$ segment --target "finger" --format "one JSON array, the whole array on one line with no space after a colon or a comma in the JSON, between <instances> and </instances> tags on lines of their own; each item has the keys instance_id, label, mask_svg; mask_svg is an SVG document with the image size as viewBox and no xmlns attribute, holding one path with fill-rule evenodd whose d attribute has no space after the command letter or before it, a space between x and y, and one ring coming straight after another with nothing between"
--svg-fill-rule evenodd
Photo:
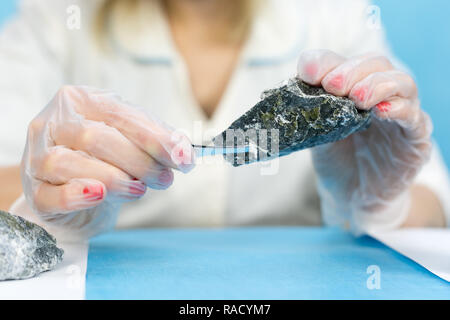
<instances>
[{"instance_id":1,"label":"finger","mask_svg":"<svg viewBox=\"0 0 450 320\"><path fill-rule=\"evenodd\" d=\"M142 182L134 179L126 173L119 169L111 165L94 158L89 157L84 153L67 149L63 147L54 147L49 149L45 156L40 159L35 159L35 171L32 175L37 179L56 185L67 184L70 180L79 178L94 179L102 182L107 188L109 197L113 197L125 200L134 200L141 197L145 194L147 186ZM167 188L164 186L158 186L154 189L162 189Z\"/></svg>"},{"instance_id":2,"label":"finger","mask_svg":"<svg viewBox=\"0 0 450 320\"><path fill-rule=\"evenodd\" d=\"M373 73L388 71L394 68L387 58L380 56L367 55L365 56L356 57L348 60L334 69L324 77L321 83L325 90L330 93L339 96L347 96L355 84Z\"/></svg>"},{"instance_id":3,"label":"finger","mask_svg":"<svg viewBox=\"0 0 450 320\"><path fill-rule=\"evenodd\" d=\"M420 107L420 101L416 99L411 100L403 98L395 97L377 104L373 110L376 117L383 120L395 121L398 124L404 129L404 134L409 140L424 141L428 142L432 132L433 128L430 118Z\"/></svg>"},{"instance_id":4,"label":"finger","mask_svg":"<svg viewBox=\"0 0 450 320\"><path fill-rule=\"evenodd\" d=\"M183 135L178 134L172 129L129 104L124 102L116 95L106 92L84 87L66 87L60 90L59 95L63 96L66 102L73 106L76 112L82 115L87 119L104 123L119 130L122 134L157 161L166 166L178 169L184 172L190 171L194 165L194 152L188 138Z\"/></svg>"},{"instance_id":5,"label":"finger","mask_svg":"<svg viewBox=\"0 0 450 320\"><path fill-rule=\"evenodd\" d=\"M92 208L97 206L103 202L106 197L107 193L105 186L100 181L89 179L74 179L65 184L57 186L44 182L39 185L33 196L33 202L35 205L37 210L43 214L48 214L67 213Z\"/></svg>"},{"instance_id":6,"label":"finger","mask_svg":"<svg viewBox=\"0 0 450 320\"><path fill-rule=\"evenodd\" d=\"M395 70L391 71L373 73L355 84L349 94L349 96L356 104L358 108L367 110L376 105L391 98L396 96L409 99L412 98L416 98L418 93L416 84L412 77L400 71Z\"/></svg>"},{"instance_id":7,"label":"finger","mask_svg":"<svg viewBox=\"0 0 450 320\"><path fill-rule=\"evenodd\" d=\"M429 116L420 109L420 105L417 99L413 102L407 100L407 99L395 97L389 101L383 102L373 109L376 117L389 122L380 127L380 133L385 136L388 141L392 141L391 146L390 151L385 151L403 155L390 157L391 161L393 159L397 162L401 161L403 166L412 169L410 172L411 178L417 173L416 169L422 166L431 153L432 147L431 137L432 129L432 124ZM395 136L395 142L391 139Z\"/></svg>"},{"instance_id":8,"label":"finger","mask_svg":"<svg viewBox=\"0 0 450 320\"><path fill-rule=\"evenodd\" d=\"M64 122L53 126L51 130L51 134L55 144L66 146L74 150L81 150L96 158L124 171L129 175L137 178L153 189L166 189L173 183L173 174L170 169L159 163L146 153L139 148L125 137L116 129L108 126L103 123L86 120L81 121Z\"/></svg>"},{"instance_id":9,"label":"finger","mask_svg":"<svg viewBox=\"0 0 450 320\"><path fill-rule=\"evenodd\" d=\"M301 53L298 61L297 70L298 77L302 80L312 85L319 85L324 77L332 70L342 63L347 59L331 51L327 50L308 50Z\"/></svg>"}]
</instances>

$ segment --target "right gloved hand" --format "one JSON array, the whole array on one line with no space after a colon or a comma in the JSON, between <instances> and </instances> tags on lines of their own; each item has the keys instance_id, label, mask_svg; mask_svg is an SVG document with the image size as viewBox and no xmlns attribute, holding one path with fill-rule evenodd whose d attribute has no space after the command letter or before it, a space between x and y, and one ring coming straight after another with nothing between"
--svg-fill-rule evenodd
<instances>
[{"instance_id":1,"label":"right gloved hand","mask_svg":"<svg viewBox=\"0 0 450 320\"><path fill-rule=\"evenodd\" d=\"M144 195L147 187L155 189L166 189L173 183L173 168L186 173L194 167L194 153L188 138L138 109L125 102L112 93L91 88L66 86L61 89L47 106L29 125L27 142L21 165L22 181L25 197L33 212L46 225L63 231L68 239L81 239L90 237L114 227L121 203L138 199Z\"/></svg>"},{"instance_id":2,"label":"right gloved hand","mask_svg":"<svg viewBox=\"0 0 450 320\"><path fill-rule=\"evenodd\" d=\"M379 230L387 230L401 227L407 219L410 212L411 190L415 178L429 159L432 148L431 136L432 123L429 117L420 106L416 84L411 76L395 68L386 57L370 54L348 58L348 59L328 50L308 50L301 54L298 66L298 76L310 85L322 85L327 92L337 96L347 96L355 102L357 108L361 110L371 110L373 116L371 125L367 130L355 133L344 139L333 143L322 145L312 149L313 162L318 176L318 189L324 216L345 221L350 221L354 232L358 234Z\"/></svg>"}]
</instances>

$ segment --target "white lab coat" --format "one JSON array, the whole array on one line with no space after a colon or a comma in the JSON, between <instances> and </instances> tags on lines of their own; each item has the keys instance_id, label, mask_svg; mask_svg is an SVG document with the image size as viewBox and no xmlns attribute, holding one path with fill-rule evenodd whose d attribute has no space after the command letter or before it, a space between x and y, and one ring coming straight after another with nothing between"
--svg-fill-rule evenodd
<instances>
[{"instance_id":1,"label":"white lab coat","mask_svg":"<svg viewBox=\"0 0 450 320\"><path fill-rule=\"evenodd\" d=\"M257 102L262 91L296 74L296 59L303 49L326 48L347 56L373 51L389 55L383 31L365 17L368 2L358 0L338 1L333 0L313 1L270 0L263 6L256 19L238 66L214 116L210 120L205 117L193 96L184 63L174 48L166 22L160 9L153 1L141 1L141 6L152 6L153 10L140 10L141 16L125 23L118 13L112 15L108 24L107 40L113 49L102 51L92 36L92 25L98 7L102 1L82 0L27 0L22 3L19 15L7 24L0 37L0 165L19 164L26 136L27 124L46 104L62 84L85 85L114 90L127 100L148 110L173 126L184 130L194 143L201 144L224 129L237 117ZM313 167L309 149L280 159L275 174L262 175L268 163L251 165L235 168L223 163L200 164L189 174L176 173L173 186L165 191L150 190L143 199L124 206L117 224L118 228L145 227L228 226L249 225L276 225L280 224L319 225L323 220L328 223L344 223L337 217L321 217ZM425 184L437 193L450 217L448 175L436 149L432 158L418 178L418 182ZM75 4L81 8L81 28L73 30L67 27L67 7Z\"/></svg>"}]
</instances>

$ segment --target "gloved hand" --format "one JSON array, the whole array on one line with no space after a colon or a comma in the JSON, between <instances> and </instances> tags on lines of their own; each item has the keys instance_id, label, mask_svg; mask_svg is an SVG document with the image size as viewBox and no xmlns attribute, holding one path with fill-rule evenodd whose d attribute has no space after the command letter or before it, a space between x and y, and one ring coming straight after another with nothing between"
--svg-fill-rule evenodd
<instances>
[{"instance_id":1,"label":"gloved hand","mask_svg":"<svg viewBox=\"0 0 450 320\"><path fill-rule=\"evenodd\" d=\"M194 153L188 138L138 109L123 101L117 96L111 93L85 87L62 87L47 107L30 123L27 142L21 165L22 179L24 194L35 215L53 231L56 227L61 235L62 230L66 239L79 239L87 238L113 227L120 207L123 202L136 200L144 195L147 187L155 189L164 189L169 187L173 180L172 168L187 172L193 168Z\"/></svg>"},{"instance_id":2,"label":"gloved hand","mask_svg":"<svg viewBox=\"0 0 450 320\"><path fill-rule=\"evenodd\" d=\"M330 51L320 50L304 51L298 61L298 77L311 85L322 85L326 91L338 96L347 96L354 101L360 110L372 110L374 118L369 129L352 135L338 142L317 147L312 150L314 164L318 175L319 192L324 216L350 220L356 233L366 232L370 230L397 228L404 222L409 212L410 197L409 190L416 175L426 162L431 152L432 145L430 140L432 125L429 116L421 109L415 82L409 75L395 69L387 58L370 54L347 59Z\"/></svg>"}]
</instances>

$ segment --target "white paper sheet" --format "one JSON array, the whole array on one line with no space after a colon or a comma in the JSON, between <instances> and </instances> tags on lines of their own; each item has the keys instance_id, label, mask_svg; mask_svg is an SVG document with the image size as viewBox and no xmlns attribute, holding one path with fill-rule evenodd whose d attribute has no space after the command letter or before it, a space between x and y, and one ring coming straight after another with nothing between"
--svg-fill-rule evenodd
<instances>
[{"instance_id":1,"label":"white paper sheet","mask_svg":"<svg viewBox=\"0 0 450 320\"><path fill-rule=\"evenodd\" d=\"M450 283L450 229L402 229L400 230L381 232L368 232L371 236L426 268L431 272Z\"/></svg>"},{"instance_id":2,"label":"white paper sheet","mask_svg":"<svg viewBox=\"0 0 450 320\"><path fill-rule=\"evenodd\" d=\"M33 300L39 299L50 300L78 300L85 299L85 284L87 263L88 243L57 243L64 251L63 261L52 271L45 272L34 278L23 280L0 281L0 299L4 300L8 299Z\"/></svg>"}]
</instances>

